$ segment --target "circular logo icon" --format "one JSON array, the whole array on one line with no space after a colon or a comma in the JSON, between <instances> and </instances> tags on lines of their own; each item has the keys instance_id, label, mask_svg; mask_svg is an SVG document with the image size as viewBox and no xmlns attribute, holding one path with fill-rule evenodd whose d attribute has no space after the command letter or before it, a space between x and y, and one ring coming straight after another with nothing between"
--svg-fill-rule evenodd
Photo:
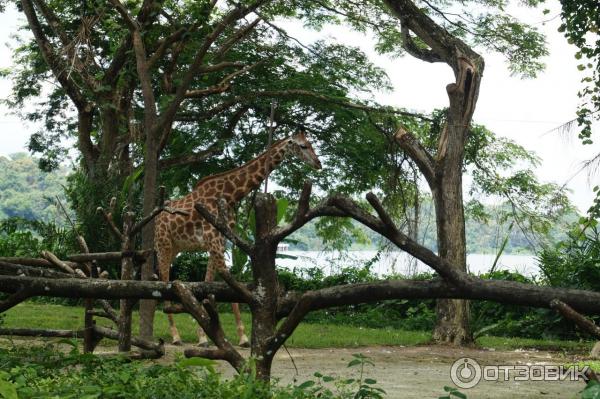
<instances>
[{"instance_id":1,"label":"circular logo icon","mask_svg":"<svg viewBox=\"0 0 600 399\"><path fill-rule=\"evenodd\" d=\"M460 358L454 362L451 368L451 379L454 384L460 388L467 389L472 388L478 384L482 377L482 368L474 359L468 358Z\"/></svg>"}]
</instances>

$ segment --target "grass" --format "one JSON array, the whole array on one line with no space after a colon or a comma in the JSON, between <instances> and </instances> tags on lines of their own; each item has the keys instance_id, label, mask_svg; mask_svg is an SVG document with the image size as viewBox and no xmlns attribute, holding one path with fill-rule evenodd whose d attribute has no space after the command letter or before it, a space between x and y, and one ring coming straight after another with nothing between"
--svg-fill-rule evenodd
<instances>
[{"instance_id":1,"label":"grass","mask_svg":"<svg viewBox=\"0 0 600 399\"><path fill-rule=\"evenodd\" d=\"M412 345L423 344L430 340L431 335L426 332L402 331L383 329L366 329L336 325L303 323L289 339L287 343L289 347L315 348L336 347L356 347L374 345ZM6 312L3 327L14 328L79 329L83 328L83 308L76 306L67 306L26 302L15 307ZM181 336L185 342L197 342L197 323L188 314L175 314L175 321ZM167 317L161 312L157 312L155 318L155 334L169 343L171 339L169 333ZM231 312L221 312L220 317L227 337L233 342L237 342L234 318ZM242 313L242 318L248 331L251 324L249 313ZM137 334L138 324L138 312L133 313L133 324L134 334ZM110 326L111 322L101 318L96 318L98 324Z\"/></svg>"},{"instance_id":2,"label":"grass","mask_svg":"<svg viewBox=\"0 0 600 399\"><path fill-rule=\"evenodd\" d=\"M335 324L316 324L302 323L287 342L288 347L311 348L357 347L376 345L396 345L411 346L429 343L431 339L431 332L419 331L408 331L389 329L360 328ZM3 327L14 328L81 329L83 325L83 307L25 302L4 313L5 317ZM594 342L584 341L569 341L485 336L479 338L476 343L483 347L504 350L527 349L552 350L575 352L590 352ZM197 324L188 314L176 314L175 320L182 338L186 342L192 343L197 341ZM155 319L155 334L170 343L167 317L162 312L157 312ZM228 338L233 342L237 342L233 315L229 311L220 313L224 329ZM248 331L251 324L249 313L242 313L242 318ZM136 335L138 326L138 314L134 313L133 329ZM110 326L111 322L101 318L96 318L98 324Z\"/></svg>"}]
</instances>

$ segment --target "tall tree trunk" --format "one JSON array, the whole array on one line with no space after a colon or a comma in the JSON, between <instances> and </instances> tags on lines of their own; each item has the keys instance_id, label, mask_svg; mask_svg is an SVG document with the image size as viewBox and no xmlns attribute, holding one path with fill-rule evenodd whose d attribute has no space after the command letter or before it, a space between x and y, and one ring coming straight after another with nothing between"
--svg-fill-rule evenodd
<instances>
[{"instance_id":1,"label":"tall tree trunk","mask_svg":"<svg viewBox=\"0 0 600 399\"><path fill-rule=\"evenodd\" d=\"M156 202L156 197L158 173L158 140L150 135L148 135L146 141L143 188L143 215L149 215L155 206ZM155 300L142 300L139 307L140 319L140 336L145 339L153 339L153 333L154 315L156 304ZM144 228L142 232L142 249L154 249L154 221L150 221ZM154 274L155 268L155 256L149 256L146 260L141 269L141 280L150 280Z\"/></svg>"},{"instance_id":2,"label":"tall tree trunk","mask_svg":"<svg viewBox=\"0 0 600 399\"><path fill-rule=\"evenodd\" d=\"M462 270L466 272L466 243L462 194L462 179L461 170L453 168L445 173L441 179L439 190L433 190L433 194L435 206L437 230L438 254L443 259ZM444 299L438 299L436 305L437 322L433 334L434 341L461 345L473 342L469 324L469 304L467 300Z\"/></svg>"}]
</instances>

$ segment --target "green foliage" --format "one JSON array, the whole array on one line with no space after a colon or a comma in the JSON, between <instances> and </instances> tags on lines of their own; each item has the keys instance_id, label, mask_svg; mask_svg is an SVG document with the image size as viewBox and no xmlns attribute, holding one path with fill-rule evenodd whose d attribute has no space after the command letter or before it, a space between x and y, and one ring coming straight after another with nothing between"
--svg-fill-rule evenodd
<instances>
[{"instance_id":1,"label":"green foliage","mask_svg":"<svg viewBox=\"0 0 600 399\"><path fill-rule=\"evenodd\" d=\"M600 9L596 0L583 0L577 1L561 0L562 11L561 13L562 23L558 31L563 32L570 43L578 47L579 51L574 56L581 62L577 67L583 74L582 81L583 87L578 93L581 103L577 113L577 122L581 129L579 136L583 144L592 144L592 120L600 120Z\"/></svg>"},{"instance_id":2,"label":"green foliage","mask_svg":"<svg viewBox=\"0 0 600 399\"><path fill-rule=\"evenodd\" d=\"M554 246L544 248L539 255L539 262L540 268L550 285L563 287L576 288L596 291L600 289L600 232L596 220L581 219L582 224L574 224L569 232L566 240L560 242Z\"/></svg>"},{"instance_id":3,"label":"green foliage","mask_svg":"<svg viewBox=\"0 0 600 399\"><path fill-rule=\"evenodd\" d=\"M475 338L491 334L496 336L555 339L578 339L582 337L572 324L552 310L546 309L531 308L488 301L471 301L471 322ZM427 331L432 329L435 323L435 300L414 300L400 299L333 308L309 313L305 320L310 323L331 324L353 326L360 328L387 328L410 331ZM306 291L320 289L338 285L371 282L378 279L368 268L349 268L341 268L339 273L327 276L318 268L291 271L285 270L278 270L280 282L286 290ZM518 282L528 284L542 284L542 282L517 273L501 270L479 276L486 279ZM424 274L413 278L420 280L427 280L435 277L431 274ZM386 276L387 279L403 279L400 275Z\"/></svg>"},{"instance_id":4,"label":"green foliage","mask_svg":"<svg viewBox=\"0 0 600 399\"><path fill-rule=\"evenodd\" d=\"M447 394L443 396L441 396L437 399L451 399L455 398L462 399L467 399L467 395L461 392L457 389L453 387L444 386L444 390Z\"/></svg>"},{"instance_id":5,"label":"green foliage","mask_svg":"<svg viewBox=\"0 0 600 399\"><path fill-rule=\"evenodd\" d=\"M532 26L523 23L510 16L506 11L510 1L504 0L472 0L459 2L435 0L419 4L423 13L427 15L453 35L474 46L498 52L506 58L512 72L524 76L534 76L545 66L538 60L547 54L544 37ZM314 2L303 2L298 8L295 14L304 20L307 26L319 29L328 24L345 24L360 32L373 32L376 40L376 51L397 56L404 54L400 29L397 18L378 0L355 2L335 0ZM525 6L536 7L540 2L536 0L519 2ZM425 47L424 43L418 42L418 46Z\"/></svg>"},{"instance_id":6,"label":"green foliage","mask_svg":"<svg viewBox=\"0 0 600 399\"><path fill-rule=\"evenodd\" d=\"M76 252L75 243L75 236L70 228L58 226L54 222L33 221L20 218L11 218L0 220L0 256L11 257L17 256L32 257L39 257L41 250L48 250L60 257Z\"/></svg>"},{"instance_id":7,"label":"green foliage","mask_svg":"<svg viewBox=\"0 0 600 399\"><path fill-rule=\"evenodd\" d=\"M0 219L14 217L24 218L30 220L53 221L62 216L56 205L57 195L64 202L63 186L66 180L66 169L60 169L53 173L46 173L39 170L35 159L21 153L11 155L7 158L0 156L0 194Z\"/></svg>"},{"instance_id":8,"label":"green foliage","mask_svg":"<svg viewBox=\"0 0 600 399\"><path fill-rule=\"evenodd\" d=\"M297 388L306 391L311 397L320 398L377 399L383 399L386 393L383 389L376 386L377 382L374 378L364 378L365 368L375 366L368 356L358 353L352 355L352 359L346 367L356 369L356 378L342 378L324 375L319 372L314 373L315 380L308 380L297 386Z\"/></svg>"},{"instance_id":9,"label":"green foliage","mask_svg":"<svg viewBox=\"0 0 600 399\"><path fill-rule=\"evenodd\" d=\"M372 365L368 358L361 355L353 355L358 362L350 366L357 369L358 378L345 379L328 377L315 373L320 383L326 382L336 386L335 392L326 388L318 389L318 384L306 382L297 386L287 386L269 385L257 379L252 371L251 363L248 371L225 381L215 369L213 361L197 358L177 360L173 365L150 364L117 357L109 358L79 353L75 344L65 339L62 344L72 345L70 352L64 353L56 346L14 347L10 349L0 349L0 394L5 398L34 399L68 398L103 399L113 398L124 399L179 398L212 398L235 399L240 398L273 399L305 399L317 397L329 399L371 398L383 398L384 391L377 387L375 380L362 377L365 365Z\"/></svg>"},{"instance_id":10,"label":"green foliage","mask_svg":"<svg viewBox=\"0 0 600 399\"><path fill-rule=\"evenodd\" d=\"M584 399L600 399L600 382L599 382L595 380L592 380L588 381L585 388L582 392L581 398Z\"/></svg>"}]
</instances>

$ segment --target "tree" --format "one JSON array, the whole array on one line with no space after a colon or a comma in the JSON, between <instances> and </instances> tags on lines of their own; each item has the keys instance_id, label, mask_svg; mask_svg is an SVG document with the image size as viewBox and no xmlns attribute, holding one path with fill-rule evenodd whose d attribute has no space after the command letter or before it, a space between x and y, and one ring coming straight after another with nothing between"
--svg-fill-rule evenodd
<instances>
[{"instance_id":1,"label":"tree","mask_svg":"<svg viewBox=\"0 0 600 399\"><path fill-rule=\"evenodd\" d=\"M43 154L41 166L51 168L57 165L56 156L66 150L58 145L63 136L76 136L82 169L71 180L70 196L89 235L97 235L96 207L112 196L118 187L124 187L118 198L121 206L128 202L139 208L138 198L133 190L138 179L143 178L141 209L147 214L154 206L159 171L183 190L201 173L208 174L218 166L238 164L264 147L269 101L279 99L277 132L287 134L306 118L320 118L326 126L329 115L339 116L344 109L364 107L348 100L348 92L379 86L386 78L357 49L323 45L319 51L297 44L270 21L276 16L290 13L283 3L263 0L221 7L215 1L175 4L146 1L142 3L68 2L53 3L42 0L22 0L16 4L26 17L34 40L24 42L17 52L17 68L13 71L14 89L11 100L14 109L22 109L25 102L44 94L47 99L33 112L24 111L23 117L45 120L44 130L32 136L29 149ZM151 306L143 304L143 333L150 335ZM207 159L222 153L226 147L236 154L234 160L223 157L210 164ZM143 247L152 247L152 228L150 224L143 233ZM147 263L142 274L147 279L152 273L152 265ZM42 85L45 80L56 82L56 86Z\"/></svg>"},{"instance_id":2,"label":"tree","mask_svg":"<svg viewBox=\"0 0 600 399\"><path fill-rule=\"evenodd\" d=\"M427 149L409 129L399 125L396 135L397 143L415 163L429 185L435 205L438 243L438 250L441 258L462 270L466 270L466 259L462 183L462 175L466 144L469 139L471 120L475 108L484 67L484 60L470 45L487 47L505 54L513 72L533 76L543 66L537 59L546 53L541 35L533 28L521 24L503 12L505 2L486 2L487 10L477 16L468 9L470 2L448 3L424 1L418 5L410 0L384 0L383 2L371 1L361 3L338 1L319 1L305 6L304 11L316 24L335 21L343 21L361 31L369 30L375 33L378 40L377 48L382 52L407 53L425 62L444 62L453 70L456 81L447 86L449 105L436 147L433 151ZM438 302L438 321L434 334L435 340L460 344L472 340L468 325L468 304L462 301L442 300ZM536 5L537 1L530 1L527 5Z\"/></svg>"},{"instance_id":3,"label":"tree","mask_svg":"<svg viewBox=\"0 0 600 399\"><path fill-rule=\"evenodd\" d=\"M578 93L581 102L575 119L555 129L560 131L571 130L575 121L581 129L579 137L584 145L592 144L592 122L600 120L600 11L597 4L593 1L583 1L577 2L561 1L562 10L561 17L563 22L558 30L563 32L568 41L578 47L579 51L574 56L581 62L577 67L583 74L582 82L584 86ZM592 205L588 210L590 223L596 218L600 217L600 191L595 186L596 197ZM587 169L595 172L600 161L600 152L591 159L586 161L580 171Z\"/></svg>"}]
</instances>

